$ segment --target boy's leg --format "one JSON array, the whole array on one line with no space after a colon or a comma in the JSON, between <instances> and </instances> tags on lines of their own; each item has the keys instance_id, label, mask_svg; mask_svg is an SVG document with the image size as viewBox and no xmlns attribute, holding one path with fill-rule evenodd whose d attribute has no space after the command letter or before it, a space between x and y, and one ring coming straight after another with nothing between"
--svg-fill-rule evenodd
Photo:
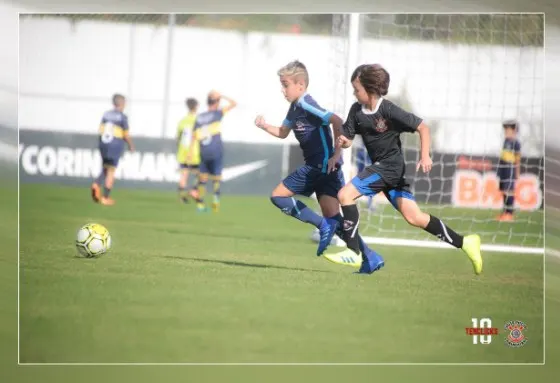
<instances>
[{"instance_id":1,"label":"boy's leg","mask_svg":"<svg viewBox=\"0 0 560 383\"><path fill-rule=\"evenodd\" d=\"M430 214L422 212L418 206L411 192L406 187L402 189L391 189L386 195L393 205L402 215L409 224L418 227L435 236L441 240L459 249L462 249L468 256L472 263L475 274L479 274L482 270L482 257L480 251L480 237L476 235L463 236L457 233L438 218Z\"/></svg>"},{"instance_id":2,"label":"boy's leg","mask_svg":"<svg viewBox=\"0 0 560 383\"><path fill-rule=\"evenodd\" d=\"M208 180L209 174L208 161L201 158L196 186L189 192L190 196L197 202L197 211L207 211L204 199L206 191L206 184Z\"/></svg>"},{"instance_id":3,"label":"boy's leg","mask_svg":"<svg viewBox=\"0 0 560 383\"><path fill-rule=\"evenodd\" d=\"M316 227L321 231L327 223L326 220L307 207L304 203L294 198L294 195L310 196L313 192L311 181L313 177L314 168L304 165L297 169L285 178L273 191L271 197L271 202L284 213L297 219L303 222L311 224Z\"/></svg>"},{"instance_id":4,"label":"boy's leg","mask_svg":"<svg viewBox=\"0 0 560 383\"><path fill-rule=\"evenodd\" d=\"M213 202L212 206L214 213L219 211L221 192L221 178L223 166L223 162L221 156L220 158L215 159L212 164L212 169L211 167L210 172L213 182Z\"/></svg>"},{"instance_id":5,"label":"boy's leg","mask_svg":"<svg viewBox=\"0 0 560 383\"><path fill-rule=\"evenodd\" d=\"M189 170L187 165L183 163L184 164L180 164L180 176L178 188L179 197L184 203L188 203L187 183L188 181L189 174Z\"/></svg>"}]
</instances>

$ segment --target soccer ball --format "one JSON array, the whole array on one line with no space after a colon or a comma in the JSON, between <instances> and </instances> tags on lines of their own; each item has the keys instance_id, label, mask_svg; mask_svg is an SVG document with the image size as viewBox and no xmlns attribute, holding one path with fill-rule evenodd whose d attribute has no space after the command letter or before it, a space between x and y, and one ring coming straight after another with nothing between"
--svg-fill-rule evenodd
<instances>
[{"instance_id":1,"label":"soccer ball","mask_svg":"<svg viewBox=\"0 0 560 383\"><path fill-rule=\"evenodd\" d=\"M107 229L102 225L93 223L89 223L80 228L77 233L75 243L79 254L84 257L89 258L96 257L105 254L111 247L111 237Z\"/></svg>"}]
</instances>

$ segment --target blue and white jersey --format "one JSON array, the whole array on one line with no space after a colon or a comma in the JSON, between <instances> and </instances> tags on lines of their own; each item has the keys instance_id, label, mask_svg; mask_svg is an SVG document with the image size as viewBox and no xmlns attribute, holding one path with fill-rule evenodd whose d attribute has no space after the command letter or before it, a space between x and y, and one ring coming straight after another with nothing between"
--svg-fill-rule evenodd
<instances>
[{"instance_id":1,"label":"blue and white jersey","mask_svg":"<svg viewBox=\"0 0 560 383\"><path fill-rule=\"evenodd\" d=\"M322 108L318 104L310 95L306 93L290 105L290 108L282 125L291 129L294 133L301 147L306 164L312 166L316 167L326 172L328 159L334 154L333 139L330 127L330 119L333 113Z\"/></svg>"}]
</instances>

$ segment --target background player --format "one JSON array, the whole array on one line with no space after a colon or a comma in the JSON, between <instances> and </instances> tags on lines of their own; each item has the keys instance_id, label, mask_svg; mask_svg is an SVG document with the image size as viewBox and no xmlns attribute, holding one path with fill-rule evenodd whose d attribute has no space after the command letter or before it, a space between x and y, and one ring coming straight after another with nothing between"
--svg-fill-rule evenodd
<instances>
[{"instance_id":1,"label":"background player","mask_svg":"<svg viewBox=\"0 0 560 383\"><path fill-rule=\"evenodd\" d=\"M187 115L179 122L177 132L177 159L180 169L180 176L178 190L179 196L184 203L188 202L188 194L187 190L189 171L192 170L194 174L198 173L200 161L199 144L197 140L193 142L192 138L194 126L196 119L196 114L198 106L198 101L193 98L188 98L186 101L186 105L188 110ZM186 161L188 157L190 157L190 162ZM191 152L191 156L187 155Z\"/></svg>"},{"instance_id":2,"label":"background player","mask_svg":"<svg viewBox=\"0 0 560 383\"><path fill-rule=\"evenodd\" d=\"M120 94L115 94L112 99L113 109L104 113L99 130L99 148L101 155L103 168L101 173L94 181L91 187L91 191L92 197L95 202L100 202L105 205L114 205L114 200L109 197L114 183L114 173L124 149L125 141L130 151L134 151L134 146L129 135L129 130L128 117L123 113L126 104L126 100L124 96ZM105 187L101 196L101 185Z\"/></svg>"},{"instance_id":3,"label":"background player","mask_svg":"<svg viewBox=\"0 0 560 383\"><path fill-rule=\"evenodd\" d=\"M307 92L309 77L306 66L297 60L289 63L278 71L284 97L290 104L289 110L281 126L277 127L267 124L262 116L258 116L254 122L257 126L273 136L285 139L292 130L303 151L305 163L289 175L272 191L271 202L283 212L299 220L313 225L319 229L320 237L317 255L321 255L330 243L342 220L337 194L344 184L341 168L341 148L334 149L330 125L332 123L336 138L340 133L342 122L340 117L320 107L317 103ZM302 202L293 198L295 194L310 197L314 192L317 197L324 217L319 216ZM367 254L373 253L360 239L359 246Z\"/></svg>"},{"instance_id":4,"label":"background player","mask_svg":"<svg viewBox=\"0 0 560 383\"><path fill-rule=\"evenodd\" d=\"M232 99L221 95L216 91L212 90L208 95L207 103L208 107L207 111L199 114L196 119L193 137L193 146L197 140L200 145L200 167L197 191L191 191L191 195L197 202L197 209L202 212L207 210L204 200L208 178L212 176L213 184L213 201L212 208L216 213L219 209L220 187L221 176L223 167L223 143L221 137L221 122L225 114L235 107L238 104ZM219 105L222 98L228 102L227 106L219 109ZM188 160L190 163L192 153L188 153Z\"/></svg>"},{"instance_id":5,"label":"background player","mask_svg":"<svg viewBox=\"0 0 560 383\"><path fill-rule=\"evenodd\" d=\"M521 147L520 143L517 138L518 122L513 120L503 122L504 133L505 137L500 158L498 165L497 174L500 180L500 190L503 194L504 202L504 206L502 214L498 218L499 221L513 221L515 184L520 175L520 163L521 157L520 153Z\"/></svg>"},{"instance_id":6,"label":"background player","mask_svg":"<svg viewBox=\"0 0 560 383\"><path fill-rule=\"evenodd\" d=\"M430 136L428 126L418 117L411 113L407 112L383 97L387 94L390 81L389 73L379 64L358 66L350 79L358 102L352 105L337 144L344 148L349 148L355 135L361 134L372 163L348 183L338 194L344 218L343 232L350 252L361 254L357 237L359 221L359 212L354 200L363 195L368 196L383 192L391 203L402 215L409 224L423 229L433 235L459 249L463 249L472 262L475 274L482 272L482 260L480 252L480 239L478 235L461 236L447 226L438 218L421 211L415 201L405 177L405 164L399 135L404 132L419 132L421 144L421 157L416 169L422 168L423 172L429 172L432 166L430 155ZM361 272L371 272L380 267L380 260L362 255ZM330 260L338 261L336 257Z\"/></svg>"}]
</instances>

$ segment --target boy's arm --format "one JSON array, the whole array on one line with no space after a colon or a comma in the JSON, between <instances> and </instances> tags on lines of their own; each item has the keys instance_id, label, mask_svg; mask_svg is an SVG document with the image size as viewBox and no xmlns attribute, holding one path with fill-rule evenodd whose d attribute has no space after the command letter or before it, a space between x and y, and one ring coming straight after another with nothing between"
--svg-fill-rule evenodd
<instances>
[{"instance_id":1,"label":"boy's arm","mask_svg":"<svg viewBox=\"0 0 560 383\"><path fill-rule=\"evenodd\" d=\"M335 148L333 156L329 159L328 164L328 172L330 172L336 165L341 156L342 152L342 147L335 144L338 142L339 138L342 134L342 128L343 122L341 118L335 114L330 115L329 123L332 125Z\"/></svg>"},{"instance_id":2,"label":"boy's arm","mask_svg":"<svg viewBox=\"0 0 560 383\"><path fill-rule=\"evenodd\" d=\"M134 145L131 138L129 133L129 129L128 118L126 117L124 118L123 127L124 128L123 137L124 141L126 142L130 151L132 152L135 150Z\"/></svg>"},{"instance_id":3,"label":"boy's arm","mask_svg":"<svg viewBox=\"0 0 560 383\"><path fill-rule=\"evenodd\" d=\"M421 122L417 129L420 137L420 148L421 156L420 160L417 165L417 172L420 166L425 173L430 172L432 165L432 160L430 156L430 149L431 143L430 130L428 126L423 122Z\"/></svg>"},{"instance_id":4,"label":"boy's arm","mask_svg":"<svg viewBox=\"0 0 560 383\"><path fill-rule=\"evenodd\" d=\"M356 134L356 126L355 117L356 113L359 108L359 104L355 103L351 107L345 122L340 129L340 134L336 141L336 146L339 148L349 148L352 146L353 140Z\"/></svg>"},{"instance_id":5,"label":"boy's arm","mask_svg":"<svg viewBox=\"0 0 560 383\"><path fill-rule=\"evenodd\" d=\"M515 151L515 163L516 179L519 179L521 170L520 167L521 160L520 145L519 141L516 142Z\"/></svg>"},{"instance_id":6,"label":"boy's arm","mask_svg":"<svg viewBox=\"0 0 560 383\"><path fill-rule=\"evenodd\" d=\"M282 125L283 126L278 127L268 124L262 116L257 116L255 121L255 125L273 136L284 139L288 136L291 130L289 121L285 120Z\"/></svg>"},{"instance_id":7,"label":"boy's arm","mask_svg":"<svg viewBox=\"0 0 560 383\"><path fill-rule=\"evenodd\" d=\"M237 102L234 100L226 96L221 95L219 96L228 102L228 105L224 107L221 109L224 114L228 112L237 106Z\"/></svg>"}]
</instances>

